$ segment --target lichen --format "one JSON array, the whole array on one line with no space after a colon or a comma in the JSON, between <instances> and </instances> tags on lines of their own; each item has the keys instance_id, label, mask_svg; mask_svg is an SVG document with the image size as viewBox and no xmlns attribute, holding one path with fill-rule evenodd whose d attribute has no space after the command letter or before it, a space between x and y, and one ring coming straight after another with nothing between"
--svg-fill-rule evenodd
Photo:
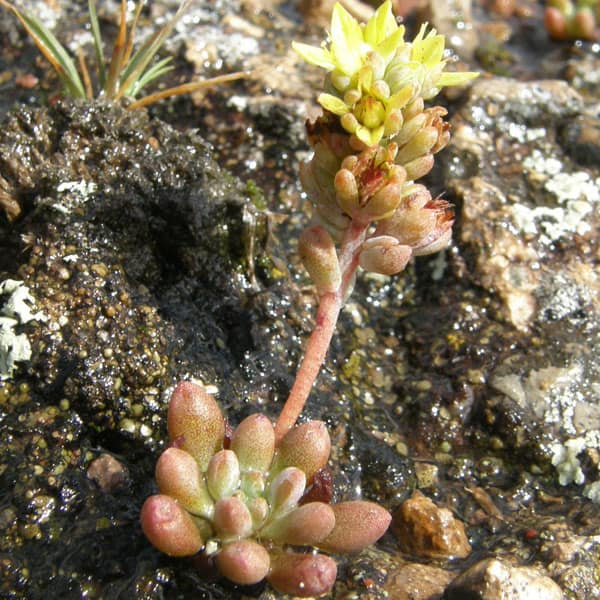
<instances>
[{"instance_id":1,"label":"lichen","mask_svg":"<svg viewBox=\"0 0 600 600\"><path fill-rule=\"evenodd\" d=\"M5 380L12 377L16 367L16 363L29 360L32 352L30 343L25 333L17 333L17 327L33 320L46 320L42 312L33 312L32 308L34 301L29 290L21 281L7 279L0 284L0 296L10 295L0 310L0 380Z\"/></svg>"}]
</instances>

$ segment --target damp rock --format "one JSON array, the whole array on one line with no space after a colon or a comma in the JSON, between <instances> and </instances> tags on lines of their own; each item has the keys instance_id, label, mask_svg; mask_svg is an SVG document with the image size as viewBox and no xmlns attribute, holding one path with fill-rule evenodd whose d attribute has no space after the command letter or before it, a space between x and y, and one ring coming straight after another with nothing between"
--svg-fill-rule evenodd
<instances>
[{"instance_id":1,"label":"damp rock","mask_svg":"<svg viewBox=\"0 0 600 600\"><path fill-rule=\"evenodd\" d=\"M515 567L498 559L490 558L477 563L464 572L451 582L446 590L444 598L448 600L461 600L465 598L475 598L483 600L495 600L527 598L531 600L563 600L563 594L560 588L551 578L532 567Z\"/></svg>"},{"instance_id":2,"label":"damp rock","mask_svg":"<svg viewBox=\"0 0 600 600\"><path fill-rule=\"evenodd\" d=\"M401 566L397 571L390 573L385 586L390 598L397 600L440 600L447 586L453 578L453 574L445 569L431 565L412 563Z\"/></svg>"},{"instance_id":3,"label":"damp rock","mask_svg":"<svg viewBox=\"0 0 600 600\"><path fill-rule=\"evenodd\" d=\"M416 490L410 499L406 500L393 514L392 529L402 550L410 554L423 558L464 558L470 554L471 548L465 532L464 525L454 517L449 509L439 507L430 499Z\"/></svg>"}]
</instances>

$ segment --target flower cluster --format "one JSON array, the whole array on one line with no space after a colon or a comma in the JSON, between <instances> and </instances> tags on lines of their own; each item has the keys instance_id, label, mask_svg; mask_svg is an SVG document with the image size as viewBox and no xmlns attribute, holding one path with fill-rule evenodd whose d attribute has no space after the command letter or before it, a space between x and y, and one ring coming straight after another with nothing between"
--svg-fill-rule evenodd
<instances>
[{"instance_id":1,"label":"flower cluster","mask_svg":"<svg viewBox=\"0 0 600 600\"><path fill-rule=\"evenodd\" d=\"M446 86L465 83L478 75L472 72L445 72L444 37L423 25L412 43L404 40L404 27L397 24L391 10L391 2L385 1L366 25L361 25L338 4L334 7L329 44L318 47L297 43L293 46L305 60L327 70L326 91L317 99L326 112L313 123L307 123L308 137L314 151L312 159L302 167L301 178L305 188L315 205L314 224L301 239L301 252L306 267L321 294L334 288L333 280L323 284L328 272L343 283L343 273L337 274L335 262L345 262L332 248L346 239L352 229L362 228L362 239L353 249L359 252L358 264L368 270L391 275L403 270L411 256L435 252L448 245L453 218L451 207L447 202L432 198L424 187L413 183L430 171L434 162L434 155L449 143L449 125L444 120L447 110L438 106L426 108L424 104ZM378 223L374 234L368 230L371 223ZM321 261L324 254L330 258L329 263Z\"/></svg>"},{"instance_id":2,"label":"flower cluster","mask_svg":"<svg viewBox=\"0 0 600 600\"><path fill-rule=\"evenodd\" d=\"M141 520L144 533L155 547L170 556L192 556L201 553L214 560L221 574L239 584L254 584L265 578L279 591L301 597L320 595L330 590L336 579L337 567L333 558L323 552L341 553L357 551L377 540L388 529L390 514L378 505L364 501L351 501L335 504L311 499L310 486L329 459L330 439L324 424L314 420L292 428L276 448L274 428L266 416L257 413L244 419L229 437L223 416L213 397L201 387L185 381L177 386L171 397L168 414L168 429L172 445L161 454L156 466L156 479L160 493L147 499L142 509ZM310 549L304 553L288 550L290 546L297 547L306 546Z\"/></svg>"},{"instance_id":3,"label":"flower cluster","mask_svg":"<svg viewBox=\"0 0 600 600\"><path fill-rule=\"evenodd\" d=\"M597 41L600 37L600 2L596 0L578 0L574 2L570 0L549 0L544 13L544 21L547 30L552 37L559 40L580 39L591 41Z\"/></svg>"}]
</instances>

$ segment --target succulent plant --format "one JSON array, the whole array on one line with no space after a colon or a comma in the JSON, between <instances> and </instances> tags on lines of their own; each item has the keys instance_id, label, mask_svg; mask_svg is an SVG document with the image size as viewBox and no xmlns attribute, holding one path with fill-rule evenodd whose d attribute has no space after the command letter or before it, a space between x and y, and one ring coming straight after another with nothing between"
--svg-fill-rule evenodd
<instances>
[{"instance_id":1,"label":"succulent plant","mask_svg":"<svg viewBox=\"0 0 600 600\"><path fill-rule=\"evenodd\" d=\"M304 265L314 283L320 300L316 327L309 341L297 377L276 426L277 440L287 433L301 412L325 356L342 304L351 292L358 268L386 275L393 275L403 271L412 257L438 252L450 243L453 218L452 205L439 198L433 199L425 187L414 182L432 170L435 154L445 147L450 139L449 124L444 121L447 110L441 106L425 107L425 101L431 99L445 86L464 84L477 76L476 72L445 72L447 61L444 57L445 37L423 25L412 42L404 41L404 27L396 23L388 0L377 9L367 24L360 24L338 3L333 10L329 39L319 47L294 42L293 47L308 62L326 70L325 91L317 99L324 110L323 115L307 125L308 140L314 151L311 159L300 168L302 184L314 206L313 224L300 235L299 250Z\"/></svg>"},{"instance_id":2,"label":"succulent plant","mask_svg":"<svg viewBox=\"0 0 600 600\"><path fill-rule=\"evenodd\" d=\"M544 13L544 22L547 30L552 38L560 40L581 39L591 41L597 41L600 37L600 2L596 0L578 0L574 2L570 0L549 0Z\"/></svg>"},{"instance_id":3,"label":"succulent plant","mask_svg":"<svg viewBox=\"0 0 600 600\"><path fill-rule=\"evenodd\" d=\"M433 167L433 156L447 144L450 136L444 107L426 108L424 104L444 86L465 83L477 73L445 73L444 38L423 26L412 44L404 41L404 28L397 25L389 0L383 3L366 25L361 25L337 3L333 10L330 46L293 45L307 61L327 69L326 92L318 98L325 113L306 128L314 154L301 173L302 182L314 205L314 222L299 237L299 253L320 297L317 317L293 386L274 427L264 415L253 415L240 423L229 440L225 436L225 423L216 402L200 387L184 382L175 389L169 406L168 427L172 445L160 457L155 471L160 493L147 499L141 517L144 533L157 548L172 556L191 556L200 552L212 557L221 573L236 583L251 584L266 578L277 590L297 596L317 596L332 589L338 568L329 553L355 552L376 541L387 529L391 516L382 506L360 500L332 504L310 496L308 488L328 462L330 440L324 423L312 421L296 425L326 355L342 304L351 291L358 267L390 276L403 271L411 257L442 250L450 241L453 213L451 205L415 182ZM291 548L306 547L304 554Z\"/></svg>"},{"instance_id":4,"label":"succulent plant","mask_svg":"<svg viewBox=\"0 0 600 600\"><path fill-rule=\"evenodd\" d=\"M317 421L306 422L291 429L276 447L274 429L269 419L261 414L250 415L240 423L230 437L226 437L225 420L214 398L202 387L189 382L178 384L171 396L168 413L168 428L171 444L160 456L156 466L156 479L160 493L147 498L142 508L141 521L144 533L154 546L169 556L192 556L202 553L213 560L221 574L236 583L244 585L257 583L265 578L279 591L301 597L320 595L330 590L337 576L336 562L328 553L355 552L374 542L386 531L390 521L390 514L375 503L363 501L349 501L336 504L311 500L306 491L327 463L330 450L330 438L324 423ZM303 554L296 550L301 546L307 547Z\"/></svg>"}]
</instances>

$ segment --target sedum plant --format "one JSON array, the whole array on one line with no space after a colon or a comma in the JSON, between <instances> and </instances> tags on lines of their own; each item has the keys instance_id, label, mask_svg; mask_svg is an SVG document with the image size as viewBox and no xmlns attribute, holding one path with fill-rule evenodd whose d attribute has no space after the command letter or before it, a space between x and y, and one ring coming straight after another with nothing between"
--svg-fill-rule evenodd
<instances>
[{"instance_id":1,"label":"sedum plant","mask_svg":"<svg viewBox=\"0 0 600 600\"><path fill-rule=\"evenodd\" d=\"M99 91L94 93L92 81L83 52L79 50L77 66L67 51L48 28L35 16L19 9L10 0L0 0L0 5L12 12L21 23L36 46L55 71L62 82L66 95L73 98L90 100L96 95L111 101L116 101L125 98L133 99L140 95L145 86L172 70L170 57L154 61L156 55L192 1L184 0L171 20L146 40L134 52L134 39L138 21L145 1L141 0L135 4L133 20L128 28L127 19L127 0L121 0L118 30L110 60L106 65L95 0L88 0L89 18L94 45ZM205 80L188 83L143 96L127 105L130 110L154 103L163 98L189 93L220 83L244 77L244 73L233 73Z\"/></svg>"},{"instance_id":2,"label":"sedum plant","mask_svg":"<svg viewBox=\"0 0 600 600\"><path fill-rule=\"evenodd\" d=\"M351 292L358 268L389 275L401 272L412 257L436 252L449 244L453 215L451 204L436 197L416 181L433 167L433 156L447 144L450 136L444 107L424 107L444 86L466 83L477 73L445 73L444 37L423 26L412 43L404 41L404 28L396 23L389 0L383 3L366 25L361 25L337 3L333 10L330 39L320 47L294 43L294 48L305 60L326 70L325 92L318 97L325 113L306 127L314 155L301 171L301 180L314 205L313 223L299 236L300 255L320 298L315 326L290 393L274 427L266 416L257 414L243 420L228 439L220 409L204 389L188 382L180 384L171 396L167 421L171 445L158 459L156 478L160 493L145 500L140 520L146 536L160 551L173 556L191 556L200 553L213 558L222 575L240 584L251 584L266 578L278 591L304 597L327 593L335 582L337 567L330 554L358 551L380 538L389 526L390 513L376 504L359 500L330 504L328 498L315 498L311 490L319 487L320 475L329 458L330 442L324 423L314 421L296 424L323 362L344 300Z\"/></svg>"},{"instance_id":3,"label":"sedum plant","mask_svg":"<svg viewBox=\"0 0 600 600\"><path fill-rule=\"evenodd\" d=\"M239 584L254 584L265 578L279 591L301 597L320 595L330 590L336 580L337 568L335 561L324 552L345 553L359 550L377 540L387 529L390 519L388 512L373 502L351 501L334 504L310 499L310 487L329 459L330 439L324 423L317 421L306 422L292 429L276 447L274 426L266 416L256 413L243 420L229 438L225 437L225 421L214 399L200 386L185 381L176 387L171 397L168 414L168 428L171 446L161 454L156 466L156 479L160 493L147 499L142 507L141 522L144 533L155 547L170 556L193 556L200 552L214 560L221 574ZM291 547L309 547L303 552L287 550Z\"/></svg>"}]
</instances>

